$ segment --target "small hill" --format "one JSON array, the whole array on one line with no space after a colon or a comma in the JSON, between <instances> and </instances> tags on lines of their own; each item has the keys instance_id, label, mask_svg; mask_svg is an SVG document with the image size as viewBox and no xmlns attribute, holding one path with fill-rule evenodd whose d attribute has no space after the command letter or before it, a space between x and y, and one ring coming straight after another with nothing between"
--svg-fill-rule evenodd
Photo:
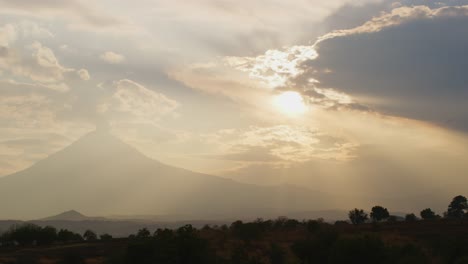
<instances>
[{"instance_id":1,"label":"small hill","mask_svg":"<svg viewBox=\"0 0 468 264\"><path fill-rule=\"evenodd\" d=\"M92 221L90 220L95 221L102 220L102 221L106 220L105 218L101 217L89 217L82 214L74 210L70 210L56 215L40 219L38 220L43 221Z\"/></svg>"}]
</instances>

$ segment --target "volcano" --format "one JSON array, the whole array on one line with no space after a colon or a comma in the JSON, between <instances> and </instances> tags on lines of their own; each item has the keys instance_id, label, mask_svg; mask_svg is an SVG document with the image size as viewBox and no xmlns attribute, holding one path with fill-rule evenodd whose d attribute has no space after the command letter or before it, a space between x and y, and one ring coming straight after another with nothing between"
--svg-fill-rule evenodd
<instances>
[{"instance_id":1,"label":"volcano","mask_svg":"<svg viewBox=\"0 0 468 264\"><path fill-rule=\"evenodd\" d=\"M97 130L84 136L67 147L38 162L25 170L0 178L0 219L10 218L31 219L66 211L72 208L90 215L184 215L192 219L200 219L271 215L285 215L289 212L330 208L328 201L322 193L288 185L280 186L264 186L241 183L225 178L195 172L167 165L149 158L106 131Z\"/></svg>"}]
</instances>

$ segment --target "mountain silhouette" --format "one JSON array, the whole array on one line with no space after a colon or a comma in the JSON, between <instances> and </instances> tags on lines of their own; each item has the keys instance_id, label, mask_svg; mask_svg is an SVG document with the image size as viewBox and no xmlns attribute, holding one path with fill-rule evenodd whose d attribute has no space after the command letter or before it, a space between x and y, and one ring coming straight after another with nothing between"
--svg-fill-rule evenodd
<instances>
[{"instance_id":1,"label":"mountain silhouette","mask_svg":"<svg viewBox=\"0 0 468 264\"><path fill-rule=\"evenodd\" d=\"M105 220L105 218L99 217L92 217L86 216L74 210L68 210L70 211L63 212L59 214L52 216L40 219L40 221L90 221L101 220Z\"/></svg>"},{"instance_id":2,"label":"mountain silhouette","mask_svg":"<svg viewBox=\"0 0 468 264\"><path fill-rule=\"evenodd\" d=\"M22 171L0 178L0 219L11 218L29 219L41 217L72 208L91 215L142 215L146 214L159 215L177 214L199 219L252 216L260 216L264 214L273 214L282 215L292 211L317 210L331 207L323 194L292 186L262 186L240 183L229 179L195 172L163 164L147 157L104 130L97 130L86 135L70 145Z\"/></svg>"}]
</instances>

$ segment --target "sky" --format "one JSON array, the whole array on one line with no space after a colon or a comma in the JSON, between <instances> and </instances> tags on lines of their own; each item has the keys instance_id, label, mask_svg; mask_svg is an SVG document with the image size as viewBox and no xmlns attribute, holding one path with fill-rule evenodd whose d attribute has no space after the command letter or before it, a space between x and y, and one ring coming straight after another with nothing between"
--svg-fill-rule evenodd
<instances>
[{"instance_id":1,"label":"sky","mask_svg":"<svg viewBox=\"0 0 468 264\"><path fill-rule=\"evenodd\" d=\"M67 0L0 0L0 177L28 167L97 128L106 129L150 157L175 166L255 184L295 184L312 189L343 193L350 190L381 195L422 195L437 192L453 197L467 185L468 157L468 73L468 1L415 1L279 0L206 0L194 1L164 0L113 1Z\"/></svg>"}]
</instances>

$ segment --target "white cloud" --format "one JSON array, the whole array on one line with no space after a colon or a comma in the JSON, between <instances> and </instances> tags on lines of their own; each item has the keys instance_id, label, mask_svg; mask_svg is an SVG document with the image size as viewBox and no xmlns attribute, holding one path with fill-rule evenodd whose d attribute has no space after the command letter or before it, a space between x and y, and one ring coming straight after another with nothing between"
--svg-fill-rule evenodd
<instances>
[{"instance_id":1,"label":"white cloud","mask_svg":"<svg viewBox=\"0 0 468 264\"><path fill-rule=\"evenodd\" d=\"M114 87L115 91L111 97L104 103L98 106L98 110L111 120L116 122L155 123L160 120L163 116L173 114L179 105L178 102L167 97L163 94L153 91L142 85L134 81L125 79L114 82Z\"/></svg>"},{"instance_id":2,"label":"white cloud","mask_svg":"<svg viewBox=\"0 0 468 264\"><path fill-rule=\"evenodd\" d=\"M89 72L85 69L81 69L77 71L77 73L81 79L87 81L88 79L89 81L91 77L90 76Z\"/></svg>"},{"instance_id":3,"label":"white cloud","mask_svg":"<svg viewBox=\"0 0 468 264\"><path fill-rule=\"evenodd\" d=\"M112 64L119 64L125 61L125 57L122 55L111 51L107 51L100 55L100 59L101 59L106 62Z\"/></svg>"},{"instance_id":4,"label":"white cloud","mask_svg":"<svg viewBox=\"0 0 468 264\"><path fill-rule=\"evenodd\" d=\"M302 62L316 58L317 54L315 50L309 46L293 46L282 50L269 50L264 53L266 54L255 57L227 57L223 59L227 64L235 68L249 73L250 78L258 79L265 83L270 88L282 87L287 85L288 80L297 76L304 71L299 67Z\"/></svg>"},{"instance_id":5,"label":"white cloud","mask_svg":"<svg viewBox=\"0 0 468 264\"><path fill-rule=\"evenodd\" d=\"M33 33L20 33L21 27L7 24L0 28L0 69L3 73L3 79L8 78L14 81L16 79L23 83L25 77L36 84L33 85L48 87L58 91L69 91L69 83L74 82L78 79L85 80L89 80L90 76L86 69L82 69L78 70L64 66L60 63L53 50L40 42L36 41L25 46L19 45L19 39L23 42L30 39Z\"/></svg>"},{"instance_id":6,"label":"white cloud","mask_svg":"<svg viewBox=\"0 0 468 264\"><path fill-rule=\"evenodd\" d=\"M292 125L277 125L269 127L262 127L252 126L246 129L227 129L203 136L204 140L208 143L213 144L217 144L219 147L217 155L211 155L211 157L229 160L235 160L243 162L257 162L290 163L304 162L313 159L330 159L342 161L352 159L352 150L357 147L357 144L346 139L325 134L321 132L305 126Z\"/></svg>"}]
</instances>

